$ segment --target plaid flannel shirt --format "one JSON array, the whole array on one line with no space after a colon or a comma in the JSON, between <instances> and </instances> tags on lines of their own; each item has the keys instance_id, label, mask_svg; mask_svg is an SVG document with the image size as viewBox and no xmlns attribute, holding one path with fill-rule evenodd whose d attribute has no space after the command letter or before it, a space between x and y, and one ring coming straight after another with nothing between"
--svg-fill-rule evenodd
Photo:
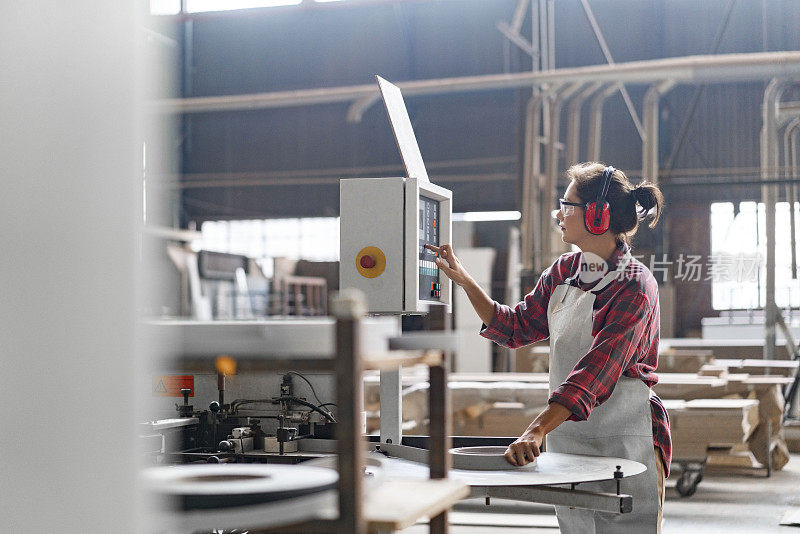
<instances>
[{"instance_id":1,"label":"plaid flannel shirt","mask_svg":"<svg viewBox=\"0 0 800 534\"><path fill-rule=\"evenodd\" d=\"M651 272L638 260L632 259L623 273L597 293L593 308L593 343L587 354L579 361L565 381L551 393L549 402L557 402L573 412L568 420L586 420L590 415L593 408L608 399L621 375L642 379L650 388L658 382L657 376L659 333L660 324L658 286ZM547 313L550 296L555 287L578 272L581 253L566 253L542 273L534 290L513 308L495 302L494 320L488 326L484 325L480 333L484 337L509 348L517 348L549 337ZM650 399L654 445L660 448L668 477L672 451L668 414L659 397L653 395ZM627 244L620 244L608 262L609 272L615 269L622 256L631 249ZM595 283L585 285L576 280L571 284L584 290L590 290Z\"/></svg>"}]
</instances>

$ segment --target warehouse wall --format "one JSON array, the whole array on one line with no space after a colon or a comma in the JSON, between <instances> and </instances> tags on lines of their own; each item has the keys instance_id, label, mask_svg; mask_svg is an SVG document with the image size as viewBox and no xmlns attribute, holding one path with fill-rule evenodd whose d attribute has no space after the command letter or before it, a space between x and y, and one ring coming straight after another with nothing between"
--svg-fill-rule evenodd
<instances>
[{"instance_id":1,"label":"warehouse wall","mask_svg":"<svg viewBox=\"0 0 800 534\"><path fill-rule=\"evenodd\" d=\"M496 22L511 19L516 0L453 0L436 2L407 2L311 8L278 8L226 14L198 15L174 23L184 45L184 96L222 95L373 83L374 73L396 81L528 70L531 60L507 43L495 27ZM184 219L330 214L338 210L336 181L343 176L385 176L403 173L384 110L374 105L357 125L345 122L347 103L286 109L198 114L186 117L183 135L176 143L183 155L182 177L193 186L183 196ZM521 115L527 98L526 91L495 91L408 99L409 109L431 177L453 189L456 210L519 208ZM694 1L595 0L591 4L616 62L710 53L726 11L728 0ZM758 166L759 107L764 84L709 86L701 97L686 140L674 161L674 168ZM717 50L721 53L800 49L800 11L792 0L770 0L762 2L736 2ZM556 66L566 67L604 63L604 58L578 0L556 1ZM619 94L607 101L602 157L622 168L638 170L641 164L640 140ZM663 100L661 150L664 165L681 127L694 87L677 87ZM634 86L628 89L638 108L646 88Z\"/></svg>"},{"instance_id":2,"label":"warehouse wall","mask_svg":"<svg viewBox=\"0 0 800 534\"><path fill-rule=\"evenodd\" d=\"M496 22L511 20L517 0L448 0L429 2L413 1L264 9L172 19L172 32L182 44L183 96L208 96L368 84L376 73L395 81L475 75L530 70L531 59L507 42L495 28ZM186 116L173 148L180 153L179 171L166 179L184 182L177 215L183 226L190 220L320 215L337 215L339 177L402 175L403 169L385 113L379 103L368 110L359 124L346 122L347 103L282 109L207 113ZM699 253L708 254L708 205L714 201L756 200L760 194L758 186L698 186L705 174L680 169L750 168L739 177L758 177L760 108L765 82L733 85L712 84L702 89L685 137L680 136L696 87L678 86L662 98L660 144L662 183L667 201L664 226L669 237L684 229L696 238L690 243L668 237L672 255L705 246ZM531 92L524 89L407 98L408 109L432 180L453 190L455 211L520 209L523 110ZM800 11L795 0L736 1L724 0L594 0L590 3L616 63L687 55L800 49ZM556 4L555 63L558 68L606 63L579 0L559 0ZM602 158L640 178L641 141L619 93L605 103ZM678 288L679 334L699 326L699 316L711 312L710 288ZM647 254L662 237L643 232L637 243ZM645 86L627 87L640 116ZM726 171L711 171L713 178L726 180ZM682 291L698 302L684 304ZM582 146L586 148L586 110Z\"/></svg>"}]
</instances>

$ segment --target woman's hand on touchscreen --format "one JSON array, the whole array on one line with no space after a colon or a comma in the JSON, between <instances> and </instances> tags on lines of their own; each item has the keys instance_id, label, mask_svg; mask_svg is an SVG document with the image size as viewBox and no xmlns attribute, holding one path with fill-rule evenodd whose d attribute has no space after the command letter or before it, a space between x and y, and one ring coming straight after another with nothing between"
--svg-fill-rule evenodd
<instances>
[{"instance_id":1,"label":"woman's hand on touchscreen","mask_svg":"<svg viewBox=\"0 0 800 534\"><path fill-rule=\"evenodd\" d=\"M457 285L462 286L472 279L464 268L455 254L451 245L447 244L438 246L427 244L424 247L433 252L437 255L435 262L438 268Z\"/></svg>"}]
</instances>

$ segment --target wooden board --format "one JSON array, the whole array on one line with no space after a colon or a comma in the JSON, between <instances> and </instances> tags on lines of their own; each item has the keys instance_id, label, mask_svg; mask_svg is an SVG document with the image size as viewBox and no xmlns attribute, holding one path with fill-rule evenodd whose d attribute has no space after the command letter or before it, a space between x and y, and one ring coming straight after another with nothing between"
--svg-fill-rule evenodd
<instances>
[{"instance_id":1,"label":"wooden board","mask_svg":"<svg viewBox=\"0 0 800 534\"><path fill-rule=\"evenodd\" d=\"M713 352L709 350L688 350L666 349L659 352L659 362L657 371L660 373L670 372L671 373L693 373L699 371L703 365L713 363L714 359Z\"/></svg>"},{"instance_id":2,"label":"wooden board","mask_svg":"<svg viewBox=\"0 0 800 534\"><path fill-rule=\"evenodd\" d=\"M759 422L759 401L746 399L698 399L690 401L668 400L663 402L669 413L674 447L681 457L694 456L702 449L701 445L734 445L744 443L753 433Z\"/></svg>"},{"instance_id":3,"label":"wooden board","mask_svg":"<svg viewBox=\"0 0 800 534\"><path fill-rule=\"evenodd\" d=\"M491 527L534 528L539 528L558 529L558 523L554 512L548 513L538 513L534 514L526 513L499 513L489 511L485 512L450 512L448 515L449 525L454 526ZM426 521L420 521L420 525L428 522Z\"/></svg>"},{"instance_id":4,"label":"wooden board","mask_svg":"<svg viewBox=\"0 0 800 534\"><path fill-rule=\"evenodd\" d=\"M661 338L659 347L663 350L671 348L687 350L692 350L696 349L713 351L716 358L762 358L764 348L764 339L714 339L692 338ZM777 341L777 358L783 360L790 360L791 356L785 341Z\"/></svg>"},{"instance_id":5,"label":"wooden board","mask_svg":"<svg viewBox=\"0 0 800 534\"><path fill-rule=\"evenodd\" d=\"M658 373L659 381L653 388L656 394L663 399L684 399L713 398L720 397L725 394L725 389L727 384L727 380L723 378L699 376L693 373Z\"/></svg>"},{"instance_id":6,"label":"wooden board","mask_svg":"<svg viewBox=\"0 0 800 534\"><path fill-rule=\"evenodd\" d=\"M443 354L439 351L402 351L398 350L379 354L371 354L364 357L363 364L365 369L375 370L392 369L399 367L410 367L416 365L439 365L443 360Z\"/></svg>"},{"instance_id":7,"label":"wooden board","mask_svg":"<svg viewBox=\"0 0 800 534\"><path fill-rule=\"evenodd\" d=\"M793 376L800 364L799 361L751 359L716 359L714 364L727 367L732 372L740 371L753 375L764 375L789 377Z\"/></svg>"},{"instance_id":8,"label":"wooden board","mask_svg":"<svg viewBox=\"0 0 800 534\"><path fill-rule=\"evenodd\" d=\"M364 504L364 515L370 530L378 529L387 530L401 530L414 524L423 517L433 517L450 508L460 500L469 496L470 490L466 483L445 479L443 480L387 480L367 494Z\"/></svg>"}]
</instances>

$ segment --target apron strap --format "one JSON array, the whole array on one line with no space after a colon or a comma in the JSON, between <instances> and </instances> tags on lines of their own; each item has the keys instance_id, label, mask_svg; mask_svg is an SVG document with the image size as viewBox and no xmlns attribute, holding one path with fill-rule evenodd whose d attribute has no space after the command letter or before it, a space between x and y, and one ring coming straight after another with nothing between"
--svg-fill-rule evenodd
<instances>
[{"instance_id":1,"label":"apron strap","mask_svg":"<svg viewBox=\"0 0 800 534\"><path fill-rule=\"evenodd\" d=\"M628 251L620 260L615 270L610 272L603 277L590 291L591 292L596 294L603 289L622 273L627 267L632 258Z\"/></svg>"},{"instance_id":2,"label":"apron strap","mask_svg":"<svg viewBox=\"0 0 800 534\"><path fill-rule=\"evenodd\" d=\"M603 289L622 273L624 271L631 260L631 256L628 251L620 260L615 270L607 273L591 290L587 291L596 294ZM559 285L563 285L568 287L572 286L573 282L579 277L579 273L562 281ZM562 303L566 297L566 290L561 299Z\"/></svg>"}]
</instances>

